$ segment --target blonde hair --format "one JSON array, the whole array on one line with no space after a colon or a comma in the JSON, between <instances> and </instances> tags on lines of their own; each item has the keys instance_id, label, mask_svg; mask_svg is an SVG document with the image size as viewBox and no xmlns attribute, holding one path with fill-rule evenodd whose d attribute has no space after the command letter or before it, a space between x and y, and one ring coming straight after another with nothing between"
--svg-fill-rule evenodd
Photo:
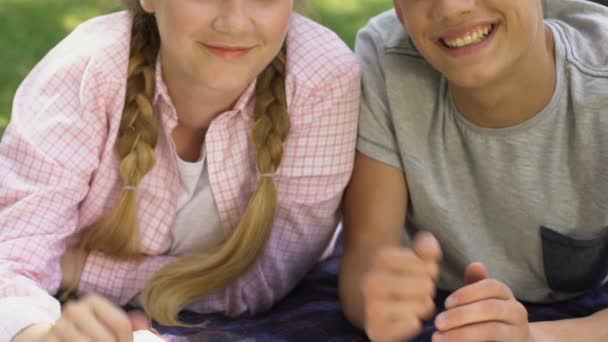
<instances>
[{"instance_id":1,"label":"blonde hair","mask_svg":"<svg viewBox=\"0 0 608 342\"><path fill-rule=\"evenodd\" d=\"M178 313L190 304L229 284L250 267L263 252L270 234L277 204L277 190L273 177L259 177L257 186L238 226L230 238L213 252L202 252L184 256L160 269L146 285L141 294L142 306L152 318L165 325L186 325L178 319ZM155 65L160 43L159 35L154 16L143 11L138 0L124 0L133 17L133 23L125 105L115 149L120 162L120 174L125 186L135 188L155 164L154 150L157 140L158 130L153 107ZM283 146L290 128L285 92L285 77L286 49L284 45L279 53L258 77L255 92L254 122L251 135L256 154L258 171L262 174L272 174L278 169L283 155ZM119 259L136 259L141 257L137 218L137 200L136 191L126 190L110 213L86 231L81 240L80 247L86 253L97 251Z\"/></svg>"}]
</instances>

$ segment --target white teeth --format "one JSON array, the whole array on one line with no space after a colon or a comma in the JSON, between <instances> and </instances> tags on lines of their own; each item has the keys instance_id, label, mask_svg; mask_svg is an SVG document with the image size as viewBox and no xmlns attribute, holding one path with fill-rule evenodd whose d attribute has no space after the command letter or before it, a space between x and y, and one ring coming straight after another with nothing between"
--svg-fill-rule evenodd
<instances>
[{"instance_id":1,"label":"white teeth","mask_svg":"<svg viewBox=\"0 0 608 342\"><path fill-rule=\"evenodd\" d=\"M490 25L480 28L473 32L467 34L466 36L450 40L442 39L443 43L449 47L454 48L459 48L473 44L479 43L485 39L492 30L492 26Z\"/></svg>"}]
</instances>

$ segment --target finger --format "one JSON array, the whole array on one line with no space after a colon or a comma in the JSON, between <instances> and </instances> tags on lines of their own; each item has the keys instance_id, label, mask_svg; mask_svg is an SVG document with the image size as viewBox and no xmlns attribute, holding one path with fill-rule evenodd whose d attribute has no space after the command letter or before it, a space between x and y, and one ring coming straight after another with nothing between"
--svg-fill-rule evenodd
<instances>
[{"instance_id":1,"label":"finger","mask_svg":"<svg viewBox=\"0 0 608 342\"><path fill-rule=\"evenodd\" d=\"M373 341L401 341L409 337L419 334L422 328L422 323L420 319L415 316L409 307L392 305L387 302L381 302L379 301L366 306L366 311L365 330L369 338Z\"/></svg>"},{"instance_id":2,"label":"finger","mask_svg":"<svg viewBox=\"0 0 608 342\"><path fill-rule=\"evenodd\" d=\"M102 297L96 296L90 296L84 299L92 310L98 320L103 323L108 330L112 332L118 342L132 342L132 332L133 332L131 324L127 315L124 311Z\"/></svg>"},{"instance_id":3,"label":"finger","mask_svg":"<svg viewBox=\"0 0 608 342\"><path fill-rule=\"evenodd\" d=\"M134 341L138 341L162 342L165 341L159 333L153 330L138 330L133 333Z\"/></svg>"},{"instance_id":4,"label":"finger","mask_svg":"<svg viewBox=\"0 0 608 342\"><path fill-rule=\"evenodd\" d=\"M441 331L446 331L468 325L490 321L497 321L512 325L519 325L528 321L527 311L523 305L515 300L488 299L470 304L456 307L452 309L443 312L436 317L435 322L436 328Z\"/></svg>"},{"instance_id":5,"label":"finger","mask_svg":"<svg viewBox=\"0 0 608 342\"><path fill-rule=\"evenodd\" d=\"M53 333L55 332L50 332L50 333L44 336L43 335L42 341L47 342L61 342L61 341L58 336Z\"/></svg>"},{"instance_id":6,"label":"finger","mask_svg":"<svg viewBox=\"0 0 608 342\"><path fill-rule=\"evenodd\" d=\"M415 254L426 263L428 272L435 281L437 281L439 276L439 265L442 255L441 249L439 243L431 233L425 232L419 232L415 237L412 243L412 248Z\"/></svg>"},{"instance_id":7,"label":"finger","mask_svg":"<svg viewBox=\"0 0 608 342\"><path fill-rule=\"evenodd\" d=\"M427 274L413 274L405 275L382 272L371 272L363 278L362 290L365 298L372 298L390 300L405 300L430 299L434 298L436 291L436 286L434 281Z\"/></svg>"},{"instance_id":8,"label":"finger","mask_svg":"<svg viewBox=\"0 0 608 342\"><path fill-rule=\"evenodd\" d=\"M445 304L446 309L450 309L456 306L464 305L483 300L490 299L498 299L507 300L513 298L513 294L509 287L503 283L493 278L485 279L463 287L453 293L446 299Z\"/></svg>"},{"instance_id":9,"label":"finger","mask_svg":"<svg viewBox=\"0 0 608 342\"><path fill-rule=\"evenodd\" d=\"M427 232L421 232L416 235L412 243L412 248L418 257L426 261L440 262L442 255L441 249L439 243L436 239L431 233Z\"/></svg>"},{"instance_id":10,"label":"finger","mask_svg":"<svg viewBox=\"0 0 608 342\"><path fill-rule=\"evenodd\" d=\"M484 279L489 278L489 273L486 267L482 263L476 262L470 264L465 271L465 284L471 284Z\"/></svg>"},{"instance_id":11,"label":"finger","mask_svg":"<svg viewBox=\"0 0 608 342\"><path fill-rule=\"evenodd\" d=\"M386 322L395 320L404 321L414 318L420 320L432 317L435 311L435 303L431 298L427 299L404 301L378 300L366 301L365 306L366 322Z\"/></svg>"},{"instance_id":12,"label":"finger","mask_svg":"<svg viewBox=\"0 0 608 342\"><path fill-rule=\"evenodd\" d=\"M61 317L55 324L48 337L48 340L54 341L53 340L65 342L71 341L75 341L92 342L90 338L80 333L77 327L69 319Z\"/></svg>"},{"instance_id":13,"label":"finger","mask_svg":"<svg viewBox=\"0 0 608 342\"><path fill-rule=\"evenodd\" d=\"M369 339L374 342L398 342L406 340L419 334L422 330L422 323L416 319L409 319L407 320L396 320L384 323L383 325L375 327L370 327L365 329Z\"/></svg>"},{"instance_id":14,"label":"finger","mask_svg":"<svg viewBox=\"0 0 608 342\"><path fill-rule=\"evenodd\" d=\"M521 341L522 339L521 333L518 334L514 327L503 323L502 322L490 321L462 327L448 331L442 332L436 332L432 337L432 342L443 341Z\"/></svg>"},{"instance_id":15,"label":"finger","mask_svg":"<svg viewBox=\"0 0 608 342\"><path fill-rule=\"evenodd\" d=\"M148 315L141 311L137 310L138 311L132 311L128 313L128 316L131 323L132 329L132 331L143 330L148 330L152 328Z\"/></svg>"},{"instance_id":16,"label":"finger","mask_svg":"<svg viewBox=\"0 0 608 342\"><path fill-rule=\"evenodd\" d=\"M427 274L433 277L438 271L438 266L430 266L415 254L412 250L405 248L385 248L379 251L374 260L373 270L382 270L402 274L413 274L411 273Z\"/></svg>"},{"instance_id":17,"label":"finger","mask_svg":"<svg viewBox=\"0 0 608 342\"><path fill-rule=\"evenodd\" d=\"M90 308L84 304L71 302L65 305L62 313L63 317L67 320L83 335L89 338L93 341L111 341L115 340L113 333L106 328L97 318Z\"/></svg>"}]
</instances>

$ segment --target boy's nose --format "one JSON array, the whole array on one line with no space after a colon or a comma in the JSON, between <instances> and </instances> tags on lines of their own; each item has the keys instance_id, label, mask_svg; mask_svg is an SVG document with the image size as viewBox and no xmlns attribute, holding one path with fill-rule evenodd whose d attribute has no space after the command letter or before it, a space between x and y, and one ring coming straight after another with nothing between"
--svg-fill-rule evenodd
<instances>
[{"instance_id":1,"label":"boy's nose","mask_svg":"<svg viewBox=\"0 0 608 342\"><path fill-rule=\"evenodd\" d=\"M433 9L433 15L434 19L442 21L449 20L453 20L459 17L472 11L475 5L476 0L436 0Z\"/></svg>"}]
</instances>

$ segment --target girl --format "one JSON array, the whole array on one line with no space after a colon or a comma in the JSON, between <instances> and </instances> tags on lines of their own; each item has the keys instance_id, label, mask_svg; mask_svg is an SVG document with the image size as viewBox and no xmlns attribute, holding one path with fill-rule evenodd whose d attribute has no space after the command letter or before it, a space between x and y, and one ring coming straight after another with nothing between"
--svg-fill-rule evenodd
<instances>
[{"instance_id":1,"label":"girl","mask_svg":"<svg viewBox=\"0 0 608 342\"><path fill-rule=\"evenodd\" d=\"M239 315L261 312L283 297L316 262L331 239L338 217L338 206L353 165L359 93L359 70L355 57L336 35L293 12L293 0L128 0L128 12L103 16L83 24L48 54L30 74L16 93L12 118L0 148L0 341L128 341L132 335L128 318L116 305L140 304L150 317L165 325L180 325L177 315L183 309ZM60 288L99 295L69 305L61 312L59 302L53 296Z\"/></svg>"},{"instance_id":2,"label":"girl","mask_svg":"<svg viewBox=\"0 0 608 342\"><path fill-rule=\"evenodd\" d=\"M608 162L608 53L603 43L608 37L608 8L582 0L547 0L544 20L542 0L394 0L395 11L375 18L359 35L356 48L363 65L363 99L356 164L345 202L345 252L341 277L341 295L347 316L375 341L395 341L414 337L422 331L422 322L445 305L446 310L435 318L433 341L599 341L608 340L608 298L605 284L607 277L608 178L605 169ZM570 303L568 316L547 314L555 302ZM531 315L538 303L549 303L544 314ZM438 300L447 299L436 307L432 297L439 290ZM418 340L431 340L429 328Z\"/></svg>"}]
</instances>

